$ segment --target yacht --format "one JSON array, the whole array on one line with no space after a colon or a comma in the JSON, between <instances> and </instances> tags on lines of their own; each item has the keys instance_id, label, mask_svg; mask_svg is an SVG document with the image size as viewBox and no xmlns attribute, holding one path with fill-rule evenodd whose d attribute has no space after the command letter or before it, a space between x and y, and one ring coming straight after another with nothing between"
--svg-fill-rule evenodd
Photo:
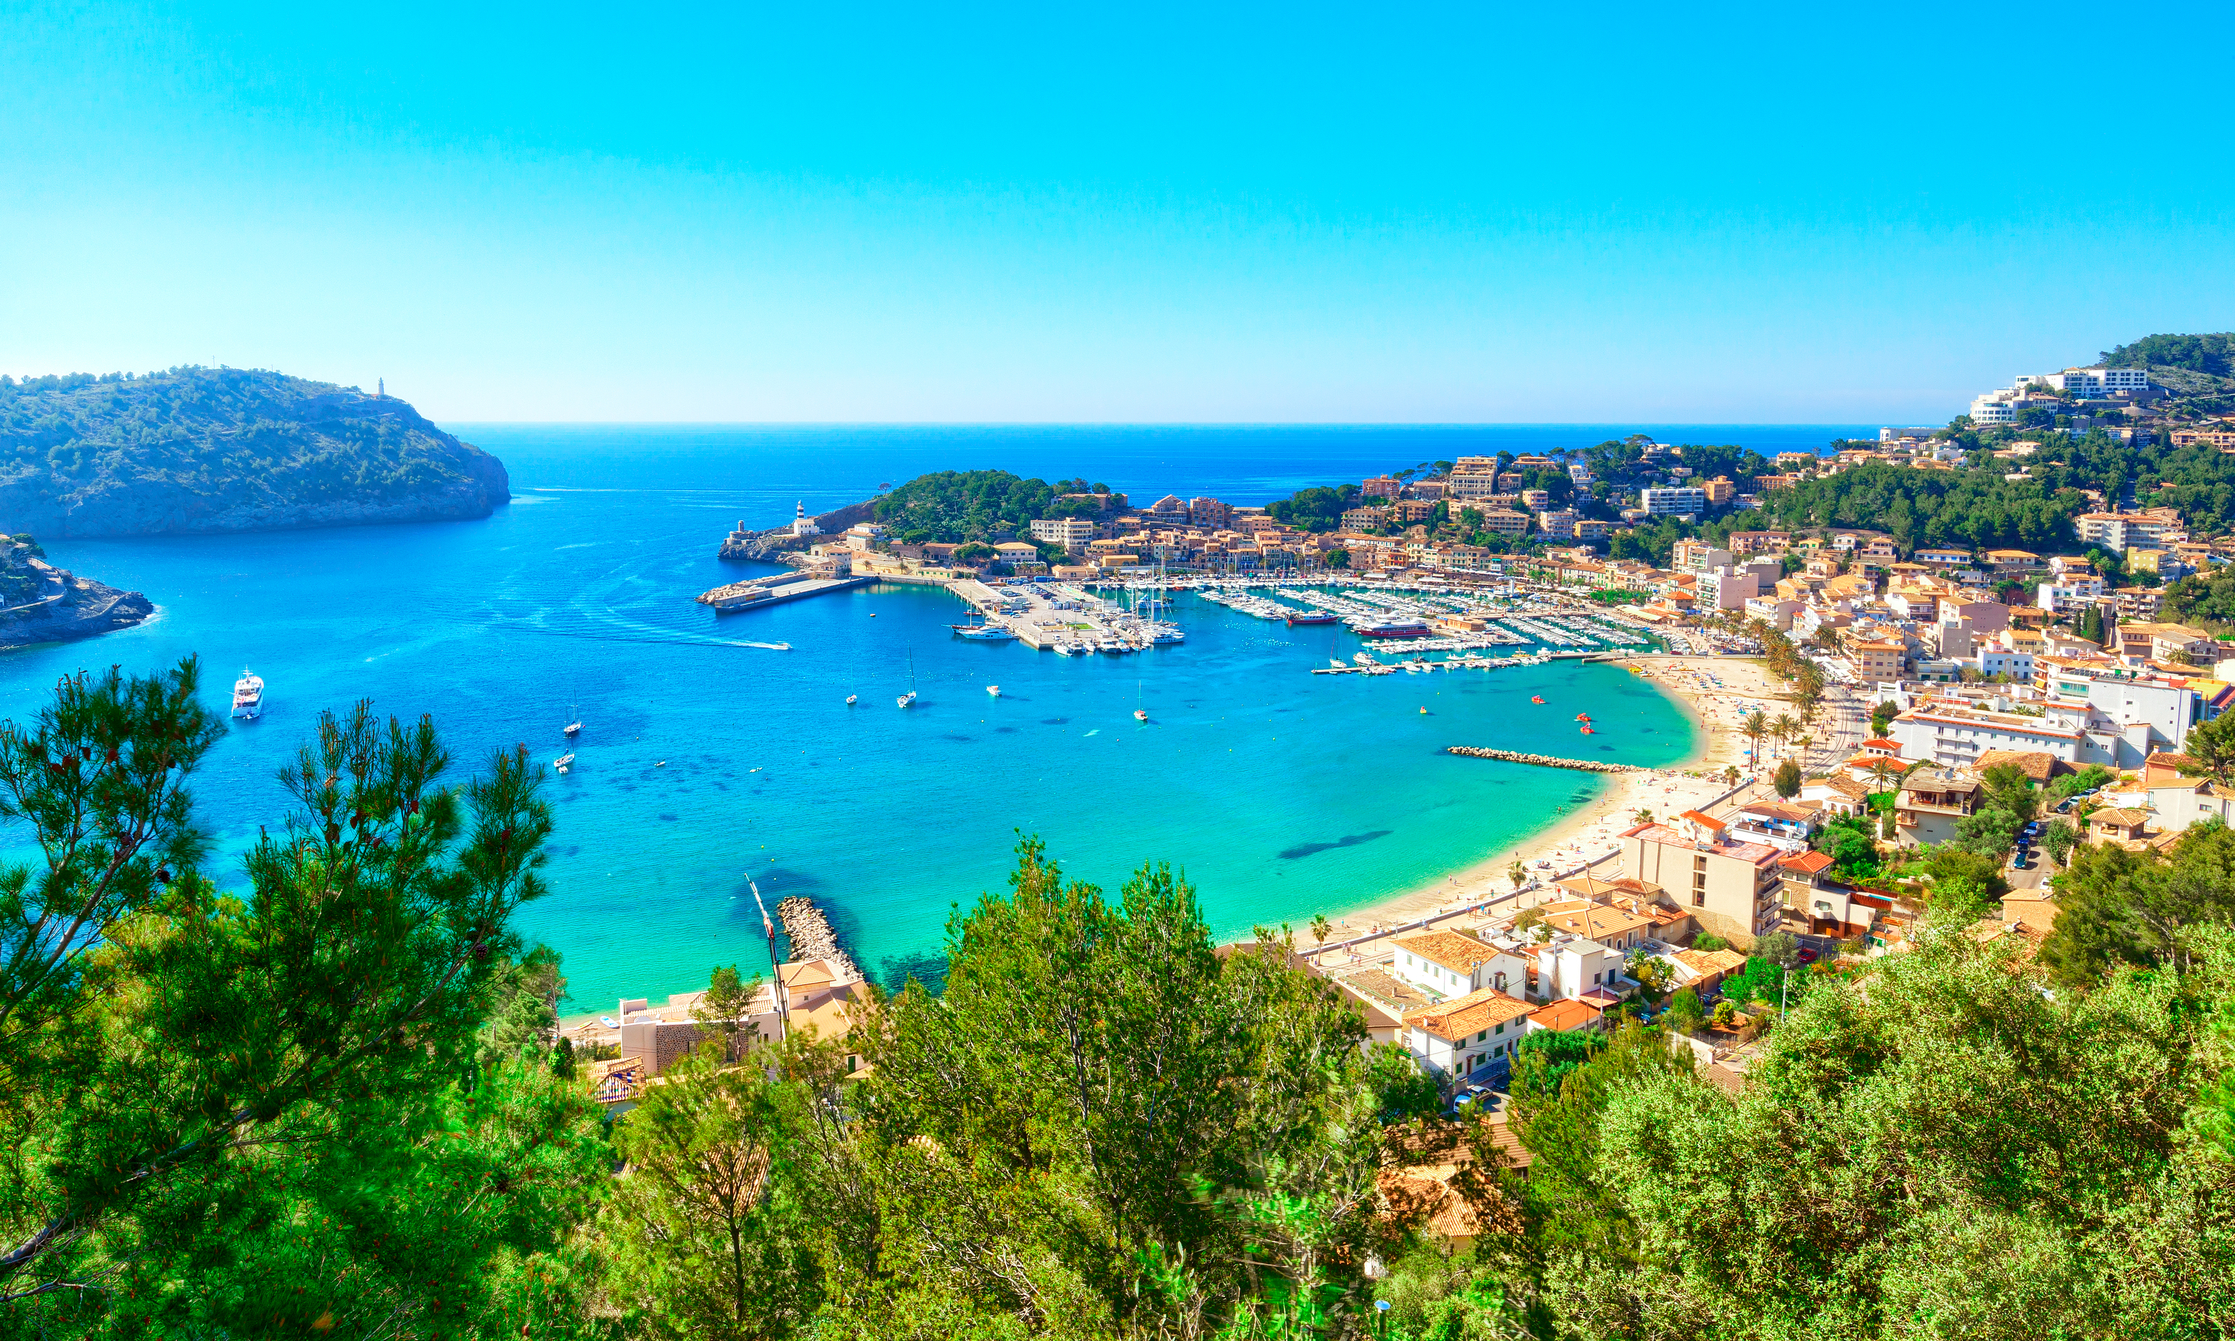
<instances>
[{"instance_id":1,"label":"yacht","mask_svg":"<svg viewBox=\"0 0 2235 1341\"><path fill-rule=\"evenodd\" d=\"M237 680L234 689L230 715L234 718L257 719L260 715L264 681L251 672L244 670L243 676Z\"/></svg>"},{"instance_id":2,"label":"yacht","mask_svg":"<svg viewBox=\"0 0 2235 1341\"><path fill-rule=\"evenodd\" d=\"M1431 632L1425 621L1417 618L1387 620L1360 625L1356 630L1361 637L1372 639L1399 639L1425 637Z\"/></svg>"},{"instance_id":3,"label":"yacht","mask_svg":"<svg viewBox=\"0 0 2235 1341\"><path fill-rule=\"evenodd\" d=\"M914 680L911 648L908 652L909 677L911 687L909 691L897 697L896 703L899 708L906 709L911 707L917 697Z\"/></svg>"},{"instance_id":4,"label":"yacht","mask_svg":"<svg viewBox=\"0 0 2235 1341\"><path fill-rule=\"evenodd\" d=\"M1145 722L1149 719L1145 709L1137 709L1133 711L1133 715L1138 722Z\"/></svg>"},{"instance_id":5,"label":"yacht","mask_svg":"<svg viewBox=\"0 0 2235 1341\"><path fill-rule=\"evenodd\" d=\"M575 753L569 752L554 760L553 767L557 773L564 774L570 772L571 766L575 759Z\"/></svg>"},{"instance_id":6,"label":"yacht","mask_svg":"<svg viewBox=\"0 0 2235 1341\"><path fill-rule=\"evenodd\" d=\"M1320 610L1303 611L1299 610L1286 615L1286 623L1291 626L1306 625L1325 625L1337 622L1337 616L1332 612Z\"/></svg>"}]
</instances>

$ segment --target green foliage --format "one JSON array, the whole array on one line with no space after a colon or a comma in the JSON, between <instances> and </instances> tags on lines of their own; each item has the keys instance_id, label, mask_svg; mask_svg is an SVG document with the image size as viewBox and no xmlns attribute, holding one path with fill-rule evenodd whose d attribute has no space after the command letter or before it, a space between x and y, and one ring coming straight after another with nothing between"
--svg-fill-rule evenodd
<instances>
[{"instance_id":1,"label":"green foliage","mask_svg":"<svg viewBox=\"0 0 2235 1341\"><path fill-rule=\"evenodd\" d=\"M1516 1135L1533 1156L1529 1173L1519 1189L1532 1245L1547 1256L1580 1251L1622 1260L1634 1253L1639 1228L1602 1170L1604 1110L1612 1095L1648 1076L1690 1074L1691 1061L1673 1055L1662 1033L1629 1021L1620 1026L1586 1062L1566 1072L1555 1087L1521 1084L1522 1062L1517 1058L1511 1117Z\"/></svg>"},{"instance_id":2,"label":"green foliage","mask_svg":"<svg viewBox=\"0 0 2235 1341\"><path fill-rule=\"evenodd\" d=\"M477 489L484 504L504 501L503 471L492 458L436 427L400 400L359 396L353 390L265 371L183 367L152 374L0 379L0 510L24 515L65 505L88 512L70 523L80 535L103 501L132 492L175 499L183 518L171 525L189 527L201 516L248 500L273 511L347 502L389 502Z\"/></svg>"},{"instance_id":3,"label":"green foliage","mask_svg":"<svg viewBox=\"0 0 2235 1341\"><path fill-rule=\"evenodd\" d=\"M1880 702L1872 707L1869 714L1870 725L1873 736L1883 737L1894 717L1900 713L1901 709L1898 703L1889 700Z\"/></svg>"},{"instance_id":4,"label":"green foliage","mask_svg":"<svg viewBox=\"0 0 2235 1341\"><path fill-rule=\"evenodd\" d=\"M2221 377L2235 377L2235 332L2193 335L2158 334L2149 336L2105 352L2100 357L2101 366L2119 368L2174 367Z\"/></svg>"},{"instance_id":5,"label":"green foliage","mask_svg":"<svg viewBox=\"0 0 2235 1341\"><path fill-rule=\"evenodd\" d=\"M1339 529L1341 513L1361 503L1359 485L1346 483L1338 486L1321 486L1302 489L1288 499L1276 500L1267 505L1267 514L1277 521L1311 533L1325 533Z\"/></svg>"},{"instance_id":6,"label":"green foliage","mask_svg":"<svg viewBox=\"0 0 2235 1341\"><path fill-rule=\"evenodd\" d=\"M1704 1012L1697 994L1691 987L1684 987L1677 990L1671 997L1668 1008L1669 1025L1678 1032L1688 1034L1695 1032L1703 1022Z\"/></svg>"},{"instance_id":7,"label":"green foliage","mask_svg":"<svg viewBox=\"0 0 2235 1341\"><path fill-rule=\"evenodd\" d=\"M1695 936L1692 942L1692 948L1704 951L1710 951L1728 948L1728 943L1725 939L1710 933L1703 932Z\"/></svg>"},{"instance_id":8,"label":"green foliage","mask_svg":"<svg viewBox=\"0 0 2235 1341\"><path fill-rule=\"evenodd\" d=\"M430 726L328 716L280 780L298 809L247 853L241 894L221 893L207 876L186 782L218 727L197 701L198 667L190 660L163 676L68 679L34 725L0 727L0 806L33 856L0 872L0 1069L6 1084L0 1232L14 1249L0 1265L18 1328L52 1334L102 1326L128 1332L403 1329L426 1336L478 1336L536 1298L605 1166L587 1098L557 1078L536 1045L556 960L524 952L508 925L513 909L539 895L550 812L524 750L496 756L483 775L455 788L442 782L450 760Z\"/></svg>"},{"instance_id":9,"label":"green foliage","mask_svg":"<svg viewBox=\"0 0 2235 1341\"><path fill-rule=\"evenodd\" d=\"M2069 821L2057 819L2050 822L2042 834L2041 844L2051 858L2060 865L2066 862L2079 837L2077 830Z\"/></svg>"},{"instance_id":10,"label":"green foliage","mask_svg":"<svg viewBox=\"0 0 2235 1341\"><path fill-rule=\"evenodd\" d=\"M1797 762L1789 758L1781 762L1772 779L1773 786L1778 795L1786 799L1790 799L1797 796L1803 785L1803 778Z\"/></svg>"},{"instance_id":11,"label":"green foliage","mask_svg":"<svg viewBox=\"0 0 2235 1341\"><path fill-rule=\"evenodd\" d=\"M2183 772L2192 771L2222 783L2235 782L2235 713L2223 713L2219 717L2192 726L2183 745L2183 751L2194 763L2193 771L2185 766Z\"/></svg>"},{"instance_id":12,"label":"green foliage","mask_svg":"<svg viewBox=\"0 0 2235 1341\"><path fill-rule=\"evenodd\" d=\"M1964 848L1960 843L1950 842L1920 850L1898 872L1908 878L1924 878L1932 881L1961 880L1978 890L1983 899L1997 903L2011 888L2004 874L2002 862L1994 854L1983 855Z\"/></svg>"},{"instance_id":13,"label":"green foliage","mask_svg":"<svg viewBox=\"0 0 2235 1341\"><path fill-rule=\"evenodd\" d=\"M1595 1055L1605 1044L1606 1036L1596 1031L1571 1031L1539 1030L1526 1036L1516 1048L1512 1068L1511 1093L1517 1096L1526 1095L1533 1101L1549 1102L1556 1095L1565 1078L1579 1066Z\"/></svg>"},{"instance_id":14,"label":"green foliage","mask_svg":"<svg viewBox=\"0 0 2235 1341\"><path fill-rule=\"evenodd\" d=\"M1826 978L1772 1034L1739 1099L1682 1074L1648 1073L1604 1101L1596 1186L1639 1236L1634 1250L1573 1256L1545 1278L1550 1303L1579 1336L2208 1336L2227 1301L2231 1240L2217 1206L2231 1188L2225 1159L2180 1138L2186 1108L2215 1064L2197 1046L2209 1019L2186 1007L2192 991L2223 992L2223 974L2198 982L2132 973L2093 993L2041 996L2003 953L1952 935L1877 962L1852 984Z\"/></svg>"},{"instance_id":15,"label":"green foliage","mask_svg":"<svg viewBox=\"0 0 2235 1341\"><path fill-rule=\"evenodd\" d=\"M2013 850L2016 838L2025 821L2010 811L1985 807L1957 820L1955 844L1972 853L1988 857L2000 857Z\"/></svg>"},{"instance_id":16,"label":"green foliage","mask_svg":"<svg viewBox=\"0 0 2235 1341\"><path fill-rule=\"evenodd\" d=\"M874 513L896 539L905 543L984 543L1028 532L1031 520L1059 515L1057 488L1038 478L1027 479L1002 470L932 472L907 481L876 501ZM1065 506L1099 513L1099 505L1079 500Z\"/></svg>"},{"instance_id":17,"label":"green foliage","mask_svg":"<svg viewBox=\"0 0 2235 1341\"><path fill-rule=\"evenodd\" d=\"M1833 859L1835 872L1843 878L1852 879L1873 877L1879 872L1878 847L1875 837L1873 816L1866 814L1839 816L1827 822L1811 840L1812 847Z\"/></svg>"},{"instance_id":18,"label":"green foliage","mask_svg":"<svg viewBox=\"0 0 2235 1341\"><path fill-rule=\"evenodd\" d=\"M2015 814L2022 821L2030 821L2038 813L2038 798L2024 769L2014 764L2000 764L1989 768L1981 775L1983 804Z\"/></svg>"},{"instance_id":19,"label":"green foliage","mask_svg":"<svg viewBox=\"0 0 2235 1341\"><path fill-rule=\"evenodd\" d=\"M2063 983L2078 986L2094 983L2117 966L2185 965L2193 953L2191 942L2198 929L2235 923L2235 831L2212 822L2193 827L2165 854L2149 848L2135 853L2113 845L2081 845L2072 850L2070 867L2056 879L2058 916L2040 955Z\"/></svg>"},{"instance_id":20,"label":"green foliage","mask_svg":"<svg viewBox=\"0 0 2235 1341\"><path fill-rule=\"evenodd\" d=\"M1371 1049L1367 1077L1378 1098L1378 1115L1384 1123L1402 1122L1439 1113L1443 1105L1437 1083L1419 1064L1404 1046L1393 1044L1377 1044Z\"/></svg>"},{"instance_id":21,"label":"green foliage","mask_svg":"<svg viewBox=\"0 0 2235 1341\"><path fill-rule=\"evenodd\" d=\"M2102 765L2090 764L2080 770L2052 779L2046 789L2048 807L2052 808L2066 798L2081 792L2098 789L2116 780L2117 773Z\"/></svg>"}]
</instances>

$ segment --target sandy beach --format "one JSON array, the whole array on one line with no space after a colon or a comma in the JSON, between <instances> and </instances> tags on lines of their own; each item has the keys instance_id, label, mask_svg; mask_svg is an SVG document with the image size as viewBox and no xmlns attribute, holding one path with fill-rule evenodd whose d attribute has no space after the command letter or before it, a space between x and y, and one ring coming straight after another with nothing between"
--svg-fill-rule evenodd
<instances>
[{"instance_id":1,"label":"sandy beach","mask_svg":"<svg viewBox=\"0 0 2235 1341\"><path fill-rule=\"evenodd\" d=\"M1658 655L1636 657L1627 663L1678 701L1699 729L1695 752L1687 761L1663 769L1608 775L1608 787L1588 804L1456 874L1331 919L1330 944L1364 939L1352 947L1363 960L1379 951L1372 939L1388 930L1443 916L1463 917L1485 902L1515 898L1509 867L1520 859L1533 885L1517 901L1524 906L1546 896L1551 882L1586 868L1606 876L1619 864L1619 837L1641 809L1663 818L1728 799L1741 800L1767 791L1766 772L1755 778L1748 770L1749 741L1738 729L1743 717L1758 709L1770 718L1792 711L1790 700L1760 661L1735 658ZM1781 758L1775 741L1764 738L1764 761ZM1735 791L1725 772L1733 766L1742 774ZM1298 937L1302 947L1312 944L1306 932Z\"/></svg>"}]
</instances>

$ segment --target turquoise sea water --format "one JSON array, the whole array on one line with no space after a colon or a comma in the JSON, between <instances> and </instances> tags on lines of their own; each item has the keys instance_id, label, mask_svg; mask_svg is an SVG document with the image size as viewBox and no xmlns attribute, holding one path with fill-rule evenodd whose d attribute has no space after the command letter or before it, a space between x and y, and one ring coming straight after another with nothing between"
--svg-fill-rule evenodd
<instances>
[{"instance_id":1,"label":"turquoise sea water","mask_svg":"<svg viewBox=\"0 0 2235 1341\"><path fill-rule=\"evenodd\" d=\"M575 1011L700 986L713 964L766 962L744 874L772 898L802 892L821 901L863 966L887 980L935 965L949 908L1001 885L1018 832L1041 835L1070 871L1113 888L1147 859L1184 867L1219 934L1361 906L1476 861L1596 794L1596 778L1447 756L1441 747L1464 742L1664 764L1690 753L1690 725L1672 702L1617 668L1568 666L1376 678L1306 674L1360 645L1346 629L1286 629L1183 596L1184 645L1125 657L1069 658L952 638L962 604L934 588L871 588L720 618L690 598L754 568L711 557L733 523L776 524L799 499L823 509L924 469L995 464L1051 477L1079 472L1138 494L1215 492L1238 503L1455 451L1587 444L1606 430L830 430L467 426L460 433L507 460L517 501L481 522L50 545L57 563L152 596L161 611L148 625L92 642L0 653L0 716L28 717L62 673L114 663L137 672L200 653L213 706L245 665L268 680L266 717L232 729L194 781L202 819L230 855L285 813L275 774L325 710L370 697L381 712L434 715L466 770L517 741L554 758L571 710L586 722L573 773L550 780L558 817L550 896L522 912L522 930L564 952ZM1821 442L1843 427L1689 432L1774 449ZM896 710L912 656L919 707ZM1602 733L1578 737L1575 712L1590 711Z\"/></svg>"}]
</instances>

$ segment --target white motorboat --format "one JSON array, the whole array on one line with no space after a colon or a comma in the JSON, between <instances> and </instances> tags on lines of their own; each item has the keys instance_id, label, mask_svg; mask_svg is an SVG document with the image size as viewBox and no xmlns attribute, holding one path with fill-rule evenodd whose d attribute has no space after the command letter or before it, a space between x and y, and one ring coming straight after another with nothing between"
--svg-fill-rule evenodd
<instances>
[{"instance_id":1,"label":"white motorboat","mask_svg":"<svg viewBox=\"0 0 2235 1341\"><path fill-rule=\"evenodd\" d=\"M988 685L985 690L989 696L996 698L1001 697L1002 692L999 685Z\"/></svg>"},{"instance_id":2,"label":"white motorboat","mask_svg":"<svg viewBox=\"0 0 2235 1341\"><path fill-rule=\"evenodd\" d=\"M264 681L251 672L244 670L243 676L237 681L234 687L230 716L234 718L257 719L260 715Z\"/></svg>"},{"instance_id":3,"label":"white motorboat","mask_svg":"<svg viewBox=\"0 0 2235 1341\"><path fill-rule=\"evenodd\" d=\"M854 706L857 702L858 695L850 694L845 699L846 706Z\"/></svg>"}]
</instances>

